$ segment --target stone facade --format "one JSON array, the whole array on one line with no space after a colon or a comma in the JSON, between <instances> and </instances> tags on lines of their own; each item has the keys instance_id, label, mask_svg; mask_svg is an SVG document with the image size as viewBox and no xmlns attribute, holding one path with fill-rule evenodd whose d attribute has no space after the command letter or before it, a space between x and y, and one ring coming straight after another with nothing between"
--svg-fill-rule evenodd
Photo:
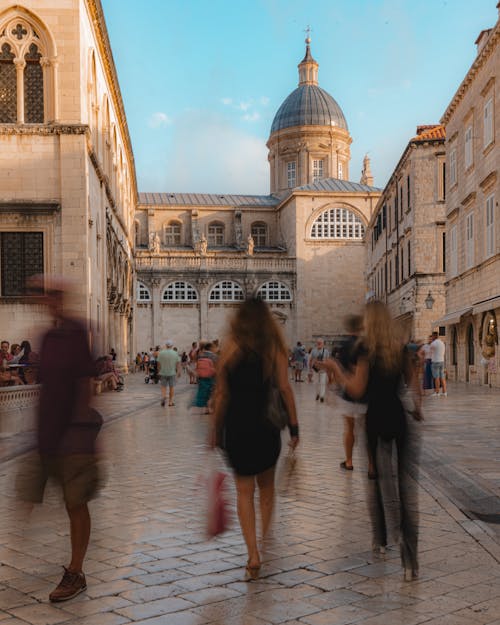
<instances>
[{"instance_id":1,"label":"stone facade","mask_svg":"<svg viewBox=\"0 0 500 625\"><path fill-rule=\"evenodd\" d=\"M186 349L194 339L222 337L227 329L228 317L243 297L258 295L267 300L280 323L290 345L299 340L309 343L319 335L333 341L343 333L342 319L349 311L361 309L364 299L363 277L365 258L363 236L381 191L373 186L368 158L365 162L363 184L348 182L351 139L344 116L337 103L317 85L318 64L312 57L307 39L306 56L299 66L299 86L285 101L276 114L268 141L271 185L271 194L266 196L212 195L181 193L141 193L135 220L137 298L135 350L141 351L162 343L168 338L175 340L181 349ZM307 97L312 89L315 98Z\"/></svg>"},{"instance_id":2,"label":"stone facade","mask_svg":"<svg viewBox=\"0 0 500 625\"><path fill-rule=\"evenodd\" d=\"M120 366L127 363L132 329L133 245L131 234L137 193L133 158L124 111L101 7L98 0L26 0L23 6L0 0L0 48L5 56L2 77L5 81L7 104L0 104L0 219L2 266L0 302L0 323L3 337L18 341L28 339L36 345L39 333L47 324L43 302L26 292L26 278L34 273L63 275L75 284L71 307L74 313L87 320L90 340L96 353L104 353L114 346ZM8 82L16 71L18 80Z\"/></svg>"},{"instance_id":3,"label":"stone facade","mask_svg":"<svg viewBox=\"0 0 500 625\"><path fill-rule=\"evenodd\" d=\"M444 293L445 154L444 147L445 139L443 126L419 126L415 137L411 139L380 198L366 233L367 253L367 276L369 296L386 302L399 325L405 341L425 339L433 329L434 320L444 313L445 300Z\"/></svg>"},{"instance_id":4,"label":"stone facade","mask_svg":"<svg viewBox=\"0 0 500 625\"><path fill-rule=\"evenodd\" d=\"M500 314L500 216L498 208L500 197L500 149L499 145L500 113L500 18L493 28L481 32L477 40L477 56L449 105L441 121L446 127L447 180L446 217L446 313L439 323L446 326L448 353L448 373L451 378L476 384L489 384L500 387L498 332L498 321Z\"/></svg>"}]
</instances>

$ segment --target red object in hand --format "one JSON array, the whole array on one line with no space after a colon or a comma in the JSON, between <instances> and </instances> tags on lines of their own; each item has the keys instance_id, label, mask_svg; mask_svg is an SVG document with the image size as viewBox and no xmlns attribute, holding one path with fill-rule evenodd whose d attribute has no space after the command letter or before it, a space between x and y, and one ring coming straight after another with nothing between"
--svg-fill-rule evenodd
<instances>
[{"instance_id":1,"label":"red object in hand","mask_svg":"<svg viewBox=\"0 0 500 625\"><path fill-rule=\"evenodd\" d=\"M226 478L226 474L220 471L213 471L208 480L208 503L207 526L207 533L209 537L214 537L224 532L227 528L229 518L227 504L225 497L225 491L224 482Z\"/></svg>"}]
</instances>

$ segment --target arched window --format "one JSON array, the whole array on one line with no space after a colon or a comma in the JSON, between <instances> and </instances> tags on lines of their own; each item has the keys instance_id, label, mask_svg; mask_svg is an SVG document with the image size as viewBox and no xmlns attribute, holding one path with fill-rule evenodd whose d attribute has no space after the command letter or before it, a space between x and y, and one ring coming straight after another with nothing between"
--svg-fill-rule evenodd
<instances>
[{"instance_id":1,"label":"arched window","mask_svg":"<svg viewBox=\"0 0 500 625\"><path fill-rule=\"evenodd\" d=\"M472 324L469 324L467 331L467 357L469 365L474 365L474 329Z\"/></svg>"},{"instance_id":2,"label":"arched window","mask_svg":"<svg viewBox=\"0 0 500 625\"><path fill-rule=\"evenodd\" d=\"M266 247L268 243L267 242L267 225L262 222L256 222L251 225L251 234L254 241L255 247Z\"/></svg>"},{"instance_id":3,"label":"arched window","mask_svg":"<svg viewBox=\"0 0 500 625\"><path fill-rule=\"evenodd\" d=\"M208 246L212 247L223 246L225 243L225 228L223 223L217 222L212 222L208 227Z\"/></svg>"},{"instance_id":4,"label":"arched window","mask_svg":"<svg viewBox=\"0 0 500 625\"><path fill-rule=\"evenodd\" d=\"M233 281L227 281L221 281L214 286L210 292L209 297L209 302L233 302L242 301L244 297L243 291L240 285Z\"/></svg>"},{"instance_id":5,"label":"arched window","mask_svg":"<svg viewBox=\"0 0 500 625\"><path fill-rule=\"evenodd\" d=\"M324 239L353 239L360 240L363 238L365 229L361 219L350 210L345 208L333 208L325 211L320 214L312 225L311 234L311 238Z\"/></svg>"},{"instance_id":6,"label":"arched window","mask_svg":"<svg viewBox=\"0 0 500 625\"><path fill-rule=\"evenodd\" d=\"M48 98L47 83L52 89L55 84L55 69L54 60L56 53L53 41L37 18L27 11L17 7L8 12L16 14L0 24L0 123L43 123L57 118L57 93Z\"/></svg>"},{"instance_id":7,"label":"arched window","mask_svg":"<svg viewBox=\"0 0 500 625\"><path fill-rule=\"evenodd\" d=\"M197 292L193 286L186 282L179 281L171 283L164 289L162 297L162 302L194 302L198 301L198 296Z\"/></svg>"},{"instance_id":8,"label":"arched window","mask_svg":"<svg viewBox=\"0 0 500 625\"><path fill-rule=\"evenodd\" d=\"M137 300L139 303L142 302L150 302L151 300L151 295L149 289L141 282L137 282Z\"/></svg>"},{"instance_id":9,"label":"arched window","mask_svg":"<svg viewBox=\"0 0 500 625\"><path fill-rule=\"evenodd\" d=\"M15 55L12 51L11 46L7 43L3 43L0 50L0 123L15 123L17 120L17 85L16 68L14 64Z\"/></svg>"},{"instance_id":10,"label":"arched window","mask_svg":"<svg viewBox=\"0 0 500 625\"><path fill-rule=\"evenodd\" d=\"M292 300L291 291L284 283L277 281L270 281L263 284L258 291L258 297L267 302L288 302Z\"/></svg>"},{"instance_id":11,"label":"arched window","mask_svg":"<svg viewBox=\"0 0 500 625\"><path fill-rule=\"evenodd\" d=\"M166 225L164 227L164 239L167 246L181 246L181 223L176 221L171 221Z\"/></svg>"}]
</instances>

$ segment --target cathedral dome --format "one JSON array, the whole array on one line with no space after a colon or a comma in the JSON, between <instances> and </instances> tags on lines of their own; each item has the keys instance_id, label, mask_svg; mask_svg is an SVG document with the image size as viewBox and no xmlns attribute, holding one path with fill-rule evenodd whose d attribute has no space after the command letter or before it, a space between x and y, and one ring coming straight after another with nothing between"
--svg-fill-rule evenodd
<instances>
[{"instance_id":1,"label":"cathedral dome","mask_svg":"<svg viewBox=\"0 0 500 625\"><path fill-rule=\"evenodd\" d=\"M348 130L347 122L340 107L333 97L316 84L302 84L287 97L278 110L272 124L271 133L286 128L309 125L330 126Z\"/></svg>"}]
</instances>

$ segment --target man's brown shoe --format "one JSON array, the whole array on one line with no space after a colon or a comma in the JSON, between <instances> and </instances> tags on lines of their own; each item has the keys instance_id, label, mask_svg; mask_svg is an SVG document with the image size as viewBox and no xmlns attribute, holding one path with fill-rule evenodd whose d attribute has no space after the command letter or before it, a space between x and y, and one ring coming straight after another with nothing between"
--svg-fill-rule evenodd
<instances>
[{"instance_id":1,"label":"man's brown shoe","mask_svg":"<svg viewBox=\"0 0 500 625\"><path fill-rule=\"evenodd\" d=\"M62 602L73 598L87 589L85 575L81 572L74 572L69 570L64 566L64 573L61 581L54 591L49 596L49 600L52 602Z\"/></svg>"}]
</instances>

